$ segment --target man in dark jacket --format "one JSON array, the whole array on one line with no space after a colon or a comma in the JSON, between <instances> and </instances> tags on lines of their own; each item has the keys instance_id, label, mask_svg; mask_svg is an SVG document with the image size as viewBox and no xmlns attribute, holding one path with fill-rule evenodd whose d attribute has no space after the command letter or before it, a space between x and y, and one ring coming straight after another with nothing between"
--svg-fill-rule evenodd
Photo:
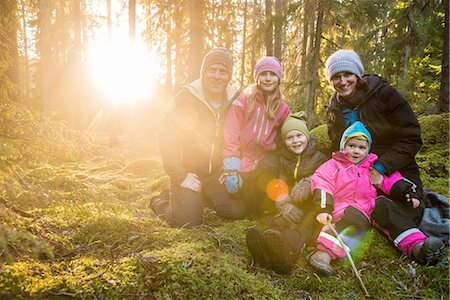
<instances>
[{"instance_id":1,"label":"man in dark jacket","mask_svg":"<svg viewBox=\"0 0 450 300\"><path fill-rule=\"evenodd\" d=\"M161 195L152 199L151 207L157 215L165 219L174 226L191 228L200 225L203 220L203 206L205 202L211 204L218 214L226 218L239 219L244 217L245 209L244 204L240 201L230 198L225 191L217 191L218 187L225 189L224 185L210 184L213 180L218 180L222 164L223 122L231 103L238 94L237 90L229 85L233 70L233 61L227 50L223 48L214 48L204 57L201 69L201 78L187 85L176 95L163 123L159 141L161 155L165 170L170 178L170 195Z\"/></svg>"}]
</instances>

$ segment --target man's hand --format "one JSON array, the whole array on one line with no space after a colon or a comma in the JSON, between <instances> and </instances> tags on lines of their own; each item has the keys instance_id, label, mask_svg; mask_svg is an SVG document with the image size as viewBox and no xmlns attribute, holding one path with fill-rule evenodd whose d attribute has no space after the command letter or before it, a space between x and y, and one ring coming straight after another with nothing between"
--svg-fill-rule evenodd
<instances>
[{"instance_id":1,"label":"man's hand","mask_svg":"<svg viewBox=\"0 0 450 300\"><path fill-rule=\"evenodd\" d=\"M186 177L182 183L181 182L180 186L185 188L190 189L195 192L201 192L201 183L197 175L193 173L187 173Z\"/></svg>"},{"instance_id":2,"label":"man's hand","mask_svg":"<svg viewBox=\"0 0 450 300\"><path fill-rule=\"evenodd\" d=\"M332 216L330 214L326 213L320 213L316 216L316 220L320 223L324 225L328 224L327 223L327 222L331 222L332 218Z\"/></svg>"},{"instance_id":3,"label":"man's hand","mask_svg":"<svg viewBox=\"0 0 450 300\"><path fill-rule=\"evenodd\" d=\"M383 181L384 178L382 174L378 172L375 168L371 168L369 175L372 183L377 189L381 189L381 188Z\"/></svg>"}]
</instances>

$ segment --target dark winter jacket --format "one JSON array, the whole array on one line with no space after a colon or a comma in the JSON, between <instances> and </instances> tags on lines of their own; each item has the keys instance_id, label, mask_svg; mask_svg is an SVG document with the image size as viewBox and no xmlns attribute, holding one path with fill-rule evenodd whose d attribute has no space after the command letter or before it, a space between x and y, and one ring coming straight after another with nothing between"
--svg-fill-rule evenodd
<instances>
[{"instance_id":1,"label":"dark winter jacket","mask_svg":"<svg viewBox=\"0 0 450 300\"><path fill-rule=\"evenodd\" d=\"M289 150L284 146L278 151L268 154L260 163L255 171L255 176L258 186L265 187L273 179L280 179L284 181L291 190L297 182L304 178L311 176L318 167L327 160L324 154L319 152L317 142L312 136L307 147L299 156Z\"/></svg>"},{"instance_id":2,"label":"dark winter jacket","mask_svg":"<svg viewBox=\"0 0 450 300\"><path fill-rule=\"evenodd\" d=\"M159 143L161 155L166 173L170 176L173 183L180 184L185 178L187 173L195 173L201 178L219 171L222 166L223 132L223 126L224 120L232 102L238 95L238 91L230 86L227 89L227 96L222 105L218 114L215 114L213 110L205 98L201 80L197 80L184 87L175 97L171 107L166 114L166 117L161 129Z\"/></svg>"},{"instance_id":3,"label":"dark winter jacket","mask_svg":"<svg viewBox=\"0 0 450 300\"><path fill-rule=\"evenodd\" d=\"M369 87L367 91L358 90L355 101L359 119L364 123L372 135L373 143L372 152L378 155L378 162L382 164L385 169L385 173L388 177L395 171L400 171L405 177L409 173L418 174L418 167L414 158L422 144L420 129L419 123L410 106L403 96L394 88L388 85L385 79L375 75L369 75L362 78L367 81ZM345 120L342 110L345 108L343 104L338 98L337 92L333 94L327 113L328 133L332 143L332 151L339 150L339 142L343 132L346 128Z\"/></svg>"}]
</instances>

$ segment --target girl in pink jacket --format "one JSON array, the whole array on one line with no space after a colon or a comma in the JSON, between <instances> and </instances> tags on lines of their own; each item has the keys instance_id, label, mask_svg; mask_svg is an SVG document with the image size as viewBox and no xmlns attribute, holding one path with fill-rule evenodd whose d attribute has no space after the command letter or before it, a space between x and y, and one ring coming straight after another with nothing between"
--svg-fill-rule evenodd
<instances>
[{"instance_id":1,"label":"girl in pink jacket","mask_svg":"<svg viewBox=\"0 0 450 300\"><path fill-rule=\"evenodd\" d=\"M290 109L283 99L280 87L282 76L282 68L278 59L275 57L263 57L256 65L254 75L256 84L251 86L233 102L225 121L224 126L224 147L223 151L224 159L224 172L227 191L230 193L235 193L239 191L242 186L242 180L241 173L247 173L244 178L255 169L258 164L265 156L268 152L276 150L276 146L275 141L280 127L283 123L290 113Z\"/></svg>"},{"instance_id":2,"label":"girl in pink jacket","mask_svg":"<svg viewBox=\"0 0 450 300\"><path fill-rule=\"evenodd\" d=\"M375 188L371 183L369 172L378 157L374 154L369 152L371 145L371 135L362 123L358 121L349 127L343 134L340 144L340 151L333 153L333 157L317 169L311 179L311 188L314 197L320 204L321 211L316 218L318 222L325 225L329 223L342 233L342 237L349 251L356 246L372 223L371 214L375 207L375 200L377 196L377 188L381 189L384 194L403 197L412 204L415 209L419 206L420 201L415 193L415 186L396 172L389 177L385 177L382 185ZM317 249L310 258L310 264L319 271L327 275L333 274L333 270L330 264L331 260L345 258L345 251L328 226L324 226L317 239Z\"/></svg>"}]
</instances>

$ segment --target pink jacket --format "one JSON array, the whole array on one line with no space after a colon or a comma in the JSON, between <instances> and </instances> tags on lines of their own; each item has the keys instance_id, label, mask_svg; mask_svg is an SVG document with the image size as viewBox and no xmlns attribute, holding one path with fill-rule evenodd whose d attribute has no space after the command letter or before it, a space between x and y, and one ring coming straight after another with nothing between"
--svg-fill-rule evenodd
<instances>
[{"instance_id":1,"label":"pink jacket","mask_svg":"<svg viewBox=\"0 0 450 300\"><path fill-rule=\"evenodd\" d=\"M355 164L346 157L344 151L333 153L332 158L323 164L316 170L311 179L311 190L321 189L332 196L334 201L333 219L337 221L341 218L345 210L348 206L352 206L364 213L368 220L372 220L370 216L375 207L375 200L377 196L377 192L370 179L369 172L374 163L378 158L376 154L370 153L362 163ZM389 177L384 177L383 183L381 189L385 193L389 195L394 183L404 178L397 171Z\"/></svg>"},{"instance_id":2,"label":"pink jacket","mask_svg":"<svg viewBox=\"0 0 450 300\"><path fill-rule=\"evenodd\" d=\"M257 99L254 112L248 117L248 94L243 94L234 100L225 121L224 128L224 148L223 152L224 158L233 157L237 157L241 159L241 172L248 172L254 170L260 160L262 160L267 153L276 149L275 141L280 127L291 112L287 104L283 101L276 117L272 120L268 119L265 113L265 107L262 93L257 93Z\"/></svg>"}]
</instances>

